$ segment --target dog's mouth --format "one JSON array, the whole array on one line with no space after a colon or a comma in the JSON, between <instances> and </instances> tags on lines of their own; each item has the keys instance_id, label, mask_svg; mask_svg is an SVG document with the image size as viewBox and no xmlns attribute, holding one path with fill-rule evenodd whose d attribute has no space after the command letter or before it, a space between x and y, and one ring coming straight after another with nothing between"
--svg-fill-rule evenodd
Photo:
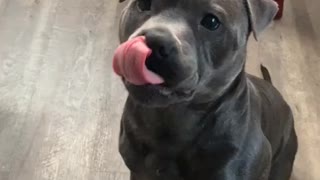
<instances>
[{"instance_id":1,"label":"dog's mouth","mask_svg":"<svg viewBox=\"0 0 320 180\"><path fill-rule=\"evenodd\" d=\"M141 36L130 40L120 45L117 49L114 56L113 64L113 68L116 74L124 78L132 84L136 85L157 84L161 84L165 81L161 76L152 71L147 68L146 64L147 58L151 55L152 51L146 44L145 37Z\"/></svg>"},{"instance_id":2,"label":"dog's mouth","mask_svg":"<svg viewBox=\"0 0 320 180\"><path fill-rule=\"evenodd\" d=\"M166 76L165 79L158 74L148 68L146 62L152 54L152 50L147 46L145 42L145 38L140 36L133 39L129 40L118 47L115 53L113 64L114 70L122 79L130 95L134 97L142 102L155 102L155 103L160 101L165 103L169 102L187 100L192 98L195 93L195 88L197 84L199 77L196 73L183 73L183 71L179 70L179 66L176 66L176 71L174 71L175 75L180 77L179 79L173 76L174 82L170 77ZM162 71L166 71L165 67Z\"/></svg>"},{"instance_id":3,"label":"dog's mouth","mask_svg":"<svg viewBox=\"0 0 320 180\"><path fill-rule=\"evenodd\" d=\"M189 98L193 97L194 93L195 93L195 89L177 89L169 87L168 87L164 84L153 85L155 84L136 85L131 83L125 79L124 78L122 79L126 87L131 94L137 94L135 93L143 94L147 96L149 95L156 96L160 96L170 98L170 97L183 98Z\"/></svg>"}]
</instances>

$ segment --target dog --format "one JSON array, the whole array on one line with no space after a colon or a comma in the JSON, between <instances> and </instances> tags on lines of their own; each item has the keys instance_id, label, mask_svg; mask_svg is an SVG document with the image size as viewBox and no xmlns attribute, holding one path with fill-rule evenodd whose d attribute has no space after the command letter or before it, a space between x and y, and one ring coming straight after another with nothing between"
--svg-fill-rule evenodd
<instances>
[{"instance_id":1,"label":"dog","mask_svg":"<svg viewBox=\"0 0 320 180\"><path fill-rule=\"evenodd\" d=\"M248 39L251 34L257 39L262 31L271 23L278 10L276 3L271 0L129 0L121 13L119 33L120 42L124 45L115 54L114 69L122 78L123 83L129 93L122 116L119 140L119 151L130 172L130 180L289 180L298 146L292 111L282 96L271 83L270 75L265 67L261 66L265 80L245 73L246 52Z\"/></svg>"}]
</instances>

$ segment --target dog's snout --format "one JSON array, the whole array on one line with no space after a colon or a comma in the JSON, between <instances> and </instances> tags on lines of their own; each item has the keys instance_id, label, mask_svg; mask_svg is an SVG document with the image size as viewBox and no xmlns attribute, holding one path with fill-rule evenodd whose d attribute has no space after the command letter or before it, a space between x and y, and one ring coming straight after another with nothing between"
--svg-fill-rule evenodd
<instances>
[{"instance_id":1,"label":"dog's snout","mask_svg":"<svg viewBox=\"0 0 320 180\"><path fill-rule=\"evenodd\" d=\"M174 56L176 52L175 49L175 43L173 39L173 36L168 32L164 30L156 29L155 29L145 32L146 42L150 49L151 48L153 52L159 59L168 58L171 56Z\"/></svg>"},{"instance_id":2,"label":"dog's snout","mask_svg":"<svg viewBox=\"0 0 320 180\"><path fill-rule=\"evenodd\" d=\"M164 78L167 84L175 84L179 75L177 71L179 68L179 62L178 58L179 54L176 40L172 34L169 30L157 28L152 29L146 30L142 32L142 35L145 36L147 46L152 50L152 53L147 60L146 63L147 68L156 73L160 75Z\"/></svg>"}]
</instances>

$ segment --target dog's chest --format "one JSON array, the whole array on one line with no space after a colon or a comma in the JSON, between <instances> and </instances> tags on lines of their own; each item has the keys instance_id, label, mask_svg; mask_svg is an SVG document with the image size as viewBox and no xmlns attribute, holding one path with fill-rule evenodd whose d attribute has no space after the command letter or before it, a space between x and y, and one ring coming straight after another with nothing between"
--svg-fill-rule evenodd
<instances>
[{"instance_id":1,"label":"dog's chest","mask_svg":"<svg viewBox=\"0 0 320 180\"><path fill-rule=\"evenodd\" d=\"M138 115L129 119L129 117L127 123L135 129L134 133L140 141L148 145L153 149L157 149L170 152L172 149L177 149L173 151L179 151L182 147L191 142L194 138L199 132L200 128L197 124L198 124L200 117L195 113L191 113L184 111L175 110L171 109L173 110L168 110L162 113L135 113Z\"/></svg>"},{"instance_id":2,"label":"dog's chest","mask_svg":"<svg viewBox=\"0 0 320 180\"><path fill-rule=\"evenodd\" d=\"M145 143L149 145L154 149L156 149L162 153L173 153L181 151L186 145L190 144L196 135L198 131L198 128L193 126L189 126L185 124L176 123L170 122L166 122L168 123L160 123L154 124L150 128L143 131L145 134L143 135L145 139Z\"/></svg>"},{"instance_id":3,"label":"dog's chest","mask_svg":"<svg viewBox=\"0 0 320 180\"><path fill-rule=\"evenodd\" d=\"M213 144L209 142L205 144L189 144L186 146L180 146L179 149L171 149L179 146L175 145L171 147L165 146L166 150L163 150L163 147L158 146L159 149L151 150L144 158L145 170L152 176L162 179L169 179L178 180L182 179L186 180L193 179L200 179L211 176L215 176L215 172L219 172L219 169L223 168L225 165L234 154L235 150L230 144L226 143L219 143Z\"/></svg>"}]
</instances>

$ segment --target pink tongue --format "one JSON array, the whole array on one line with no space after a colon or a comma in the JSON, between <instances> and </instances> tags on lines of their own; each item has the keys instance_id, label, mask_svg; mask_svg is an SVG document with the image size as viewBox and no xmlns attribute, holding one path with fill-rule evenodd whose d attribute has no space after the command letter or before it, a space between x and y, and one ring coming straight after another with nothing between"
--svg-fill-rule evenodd
<instances>
[{"instance_id":1,"label":"pink tongue","mask_svg":"<svg viewBox=\"0 0 320 180\"><path fill-rule=\"evenodd\" d=\"M148 48L145 42L145 37L140 36L126 42L122 44L116 49L113 61L113 68L116 74L123 77L128 81L133 84L137 85L152 84L160 84L164 82L163 78L151 71L147 69L145 63L147 58L151 55L152 51L150 48Z\"/></svg>"}]
</instances>

